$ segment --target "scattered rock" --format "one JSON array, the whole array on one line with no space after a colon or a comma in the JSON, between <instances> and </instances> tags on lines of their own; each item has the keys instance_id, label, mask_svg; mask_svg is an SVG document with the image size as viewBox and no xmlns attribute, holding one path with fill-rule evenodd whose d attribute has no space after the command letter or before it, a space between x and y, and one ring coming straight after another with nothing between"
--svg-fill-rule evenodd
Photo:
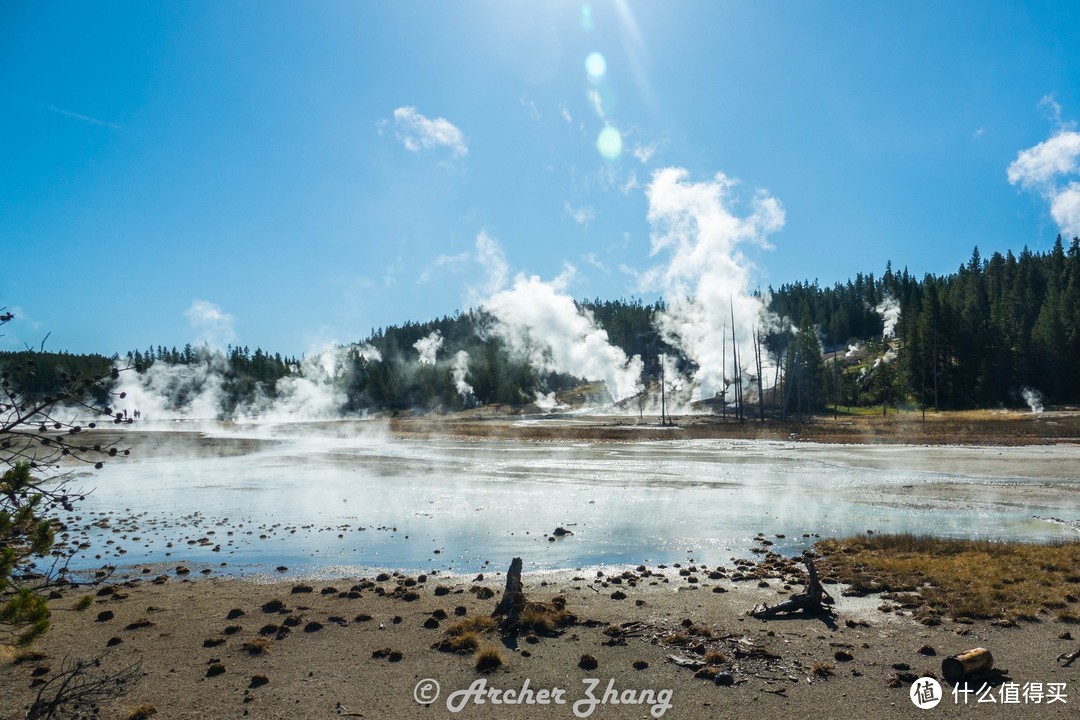
<instances>
[{"instance_id":1,"label":"scattered rock","mask_svg":"<svg viewBox=\"0 0 1080 720\"><path fill-rule=\"evenodd\" d=\"M583 654L580 659L578 665L582 670L595 670L598 666L598 661L594 656L587 654Z\"/></svg>"},{"instance_id":2,"label":"scattered rock","mask_svg":"<svg viewBox=\"0 0 1080 720\"><path fill-rule=\"evenodd\" d=\"M928 645L924 645L918 649L917 652L925 656L936 656L936 650L932 646Z\"/></svg>"},{"instance_id":3,"label":"scattered rock","mask_svg":"<svg viewBox=\"0 0 1080 720\"><path fill-rule=\"evenodd\" d=\"M632 667L636 670L646 670L649 666L649 662L642 660L637 660L632 663Z\"/></svg>"},{"instance_id":4,"label":"scattered rock","mask_svg":"<svg viewBox=\"0 0 1080 720\"><path fill-rule=\"evenodd\" d=\"M225 638L209 638L204 640L201 647L208 648L212 648L220 645L226 642Z\"/></svg>"},{"instance_id":5,"label":"scattered rock","mask_svg":"<svg viewBox=\"0 0 1080 720\"><path fill-rule=\"evenodd\" d=\"M306 633L311 633L316 632L324 628L323 624L317 621L310 621L304 626L303 631Z\"/></svg>"},{"instance_id":6,"label":"scattered rock","mask_svg":"<svg viewBox=\"0 0 1080 720\"><path fill-rule=\"evenodd\" d=\"M242 609L238 608L232 608L228 613L226 619L229 620L233 620L246 614Z\"/></svg>"},{"instance_id":7,"label":"scattered rock","mask_svg":"<svg viewBox=\"0 0 1080 720\"><path fill-rule=\"evenodd\" d=\"M219 663L212 663L208 668L206 672L206 677L215 677L225 673L226 670L223 664Z\"/></svg>"},{"instance_id":8,"label":"scattered rock","mask_svg":"<svg viewBox=\"0 0 1080 720\"><path fill-rule=\"evenodd\" d=\"M264 603L261 607L262 611L266 613L279 613L284 607L284 603L278 599L274 599Z\"/></svg>"},{"instance_id":9,"label":"scattered rock","mask_svg":"<svg viewBox=\"0 0 1080 720\"><path fill-rule=\"evenodd\" d=\"M252 689L258 688L264 686L270 682L268 676L261 674L253 675L251 679L248 687Z\"/></svg>"},{"instance_id":10,"label":"scattered rock","mask_svg":"<svg viewBox=\"0 0 1080 720\"><path fill-rule=\"evenodd\" d=\"M106 610L99 613L96 618L96 622L105 622L113 619L115 615L113 611L109 610Z\"/></svg>"}]
</instances>

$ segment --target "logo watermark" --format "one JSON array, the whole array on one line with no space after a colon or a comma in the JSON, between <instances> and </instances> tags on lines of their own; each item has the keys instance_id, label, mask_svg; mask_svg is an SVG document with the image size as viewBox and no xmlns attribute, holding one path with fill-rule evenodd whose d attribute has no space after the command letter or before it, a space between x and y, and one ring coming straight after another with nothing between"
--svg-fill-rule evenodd
<instances>
[{"instance_id":1,"label":"logo watermark","mask_svg":"<svg viewBox=\"0 0 1080 720\"><path fill-rule=\"evenodd\" d=\"M1026 682L1022 684L1010 681L994 684L982 683L977 689L965 682L954 686L951 691L954 705L983 704L1043 704L1047 705L1056 703L1067 704L1067 682ZM935 678L921 677L913 683L909 692L912 703L921 709L931 709L937 706L944 697L941 686Z\"/></svg>"},{"instance_id":2,"label":"logo watermark","mask_svg":"<svg viewBox=\"0 0 1080 720\"><path fill-rule=\"evenodd\" d=\"M582 679L582 692L571 699L568 689L559 687L543 688L533 688L528 678L519 687L499 688L489 686L487 678L478 678L467 688L454 691L446 696L445 704L448 711L457 715L471 705L568 705L576 718L589 718L599 705L617 705L646 706L653 718L661 719L672 706L673 691L669 689L651 689L617 688L613 678L601 690L601 680L589 678ZM433 679L423 679L414 687L414 700L419 704L434 704L441 694L439 683Z\"/></svg>"},{"instance_id":3,"label":"logo watermark","mask_svg":"<svg viewBox=\"0 0 1080 720\"><path fill-rule=\"evenodd\" d=\"M918 679L911 687L909 693L912 703L917 707L921 709L931 709L937 706L942 699L942 690L938 681L933 678L925 677Z\"/></svg>"}]
</instances>

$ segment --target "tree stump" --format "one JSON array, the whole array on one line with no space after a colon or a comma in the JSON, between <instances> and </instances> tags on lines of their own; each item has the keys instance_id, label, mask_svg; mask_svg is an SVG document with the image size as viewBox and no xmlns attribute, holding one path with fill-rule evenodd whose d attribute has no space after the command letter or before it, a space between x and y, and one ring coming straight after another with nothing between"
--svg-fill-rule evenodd
<instances>
[{"instance_id":1,"label":"tree stump","mask_svg":"<svg viewBox=\"0 0 1080 720\"><path fill-rule=\"evenodd\" d=\"M761 605L754 608L750 614L757 619L768 619L780 615L800 612L806 614L821 614L832 615L831 606L835 601L821 585L812 558L807 555L804 559L808 572L808 580L803 592L792 596L786 601L773 606Z\"/></svg>"},{"instance_id":2,"label":"tree stump","mask_svg":"<svg viewBox=\"0 0 1080 720\"><path fill-rule=\"evenodd\" d=\"M513 558L506 577L506 586L502 597L491 614L493 618L502 617L501 628L505 631L511 630L517 625L520 615L526 604L521 577L523 563L521 558Z\"/></svg>"}]
</instances>

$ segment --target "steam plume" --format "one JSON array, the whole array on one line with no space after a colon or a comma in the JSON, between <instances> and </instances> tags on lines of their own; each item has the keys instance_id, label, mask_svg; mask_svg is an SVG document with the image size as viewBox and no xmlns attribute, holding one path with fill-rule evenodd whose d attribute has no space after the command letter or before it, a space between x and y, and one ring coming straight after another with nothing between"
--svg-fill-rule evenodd
<instances>
[{"instance_id":1,"label":"steam plume","mask_svg":"<svg viewBox=\"0 0 1080 720\"><path fill-rule=\"evenodd\" d=\"M468 353L463 350L459 350L454 356L451 368L451 375L457 391L460 396L467 398L473 394L473 388L465 379L468 372L469 361L470 359Z\"/></svg>"},{"instance_id":2,"label":"steam plume","mask_svg":"<svg viewBox=\"0 0 1080 720\"><path fill-rule=\"evenodd\" d=\"M1022 390L1022 396L1033 414L1043 413L1044 409L1041 393L1037 389L1030 387L1024 387Z\"/></svg>"},{"instance_id":3,"label":"steam plume","mask_svg":"<svg viewBox=\"0 0 1080 720\"><path fill-rule=\"evenodd\" d=\"M901 308L899 302L886 295L883 299L874 309L883 319L884 325L883 336L887 338L891 338L895 336L895 328L900 316Z\"/></svg>"},{"instance_id":4,"label":"steam plume","mask_svg":"<svg viewBox=\"0 0 1080 720\"><path fill-rule=\"evenodd\" d=\"M415 342L413 347L419 352L419 358L418 360L421 365L435 365L437 352L442 347L443 339L439 331L435 330L430 335Z\"/></svg>"},{"instance_id":5,"label":"steam plume","mask_svg":"<svg viewBox=\"0 0 1080 720\"><path fill-rule=\"evenodd\" d=\"M628 358L621 349L611 344L606 331L598 326L591 312L578 308L565 289L575 270L568 265L566 271L551 282L545 282L536 276L517 275L511 287L495 292L482 304L495 320L491 331L503 339L514 352L528 359L535 368L542 372L563 372L592 381L603 380L612 399L617 401L633 395L640 389L639 380L643 367L640 357ZM501 252L492 252L492 238L482 234L477 241L478 257L493 257L502 262Z\"/></svg>"},{"instance_id":6,"label":"steam plume","mask_svg":"<svg viewBox=\"0 0 1080 720\"><path fill-rule=\"evenodd\" d=\"M740 217L732 211L734 181L720 173L707 182L690 182L688 172L678 167L656 170L646 191L649 201L648 219L652 226L651 255L667 254L668 264L649 269L641 278L644 289L662 291L669 305L658 317L659 328L667 342L680 348L699 368L693 376L700 397L711 397L733 373L724 369L731 366L732 350L731 343L732 321L741 359L754 357L749 342L754 329L774 329L778 321L767 309L766 299L751 294L751 264L740 249L746 243L768 248L766 236L783 228L785 217L780 202L761 191L753 195L750 214Z\"/></svg>"}]
</instances>

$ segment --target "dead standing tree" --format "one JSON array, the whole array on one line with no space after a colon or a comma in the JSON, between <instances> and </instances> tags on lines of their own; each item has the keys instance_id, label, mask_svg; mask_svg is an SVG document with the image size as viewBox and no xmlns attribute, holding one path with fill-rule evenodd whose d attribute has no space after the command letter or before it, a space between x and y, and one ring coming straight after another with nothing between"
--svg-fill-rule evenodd
<instances>
[{"instance_id":1,"label":"dead standing tree","mask_svg":"<svg viewBox=\"0 0 1080 720\"><path fill-rule=\"evenodd\" d=\"M526 603L521 576L523 563L521 558L513 558L506 577L506 586L502 597L490 616L496 618L502 617L501 627L504 632L516 628L521 614L525 607Z\"/></svg>"},{"instance_id":2,"label":"dead standing tree","mask_svg":"<svg viewBox=\"0 0 1080 720\"><path fill-rule=\"evenodd\" d=\"M768 619L783 615L798 613L809 615L833 615L832 605L836 602L821 585L812 558L808 555L804 557L808 572L808 581L803 592L792 596L787 600L774 606L760 605L754 608L750 614L757 619Z\"/></svg>"}]
</instances>

